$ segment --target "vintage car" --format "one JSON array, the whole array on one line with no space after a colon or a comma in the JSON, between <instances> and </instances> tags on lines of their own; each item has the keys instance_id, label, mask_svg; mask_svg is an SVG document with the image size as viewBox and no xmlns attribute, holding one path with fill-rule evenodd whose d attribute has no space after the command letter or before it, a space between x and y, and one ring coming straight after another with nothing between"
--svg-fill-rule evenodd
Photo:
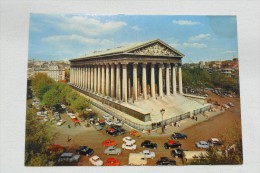
<instances>
[{"instance_id":1,"label":"vintage car","mask_svg":"<svg viewBox=\"0 0 260 173\"><path fill-rule=\"evenodd\" d=\"M89 159L89 160L93 165L98 166L102 166L103 165L103 161L96 155L95 155L90 158Z\"/></svg>"},{"instance_id":2,"label":"vintage car","mask_svg":"<svg viewBox=\"0 0 260 173\"><path fill-rule=\"evenodd\" d=\"M135 140L128 136L127 136L123 138L123 140L125 143L134 144L135 144L136 141Z\"/></svg>"},{"instance_id":3,"label":"vintage car","mask_svg":"<svg viewBox=\"0 0 260 173\"><path fill-rule=\"evenodd\" d=\"M167 157L161 157L156 163L156 165L176 165L176 161L172 159L170 159Z\"/></svg>"},{"instance_id":4,"label":"vintage car","mask_svg":"<svg viewBox=\"0 0 260 173\"><path fill-rule=\"evenodd\" d=\"M120 161L118 159L114 158L108 158L106 162L105 163L106 166L119 166L120 165Z\"/></svg>"},{"instance_id":5,"label":"vintage car","mask_svg":"<svg viewBox=\"0 0 260 173\"><path fill-rule=\"evenodd\" d=\"M196 147L202 149L208 149L209 147L209 143L206 141L200 141L196 143Z\"/></svg>"},{"instance_id":6,"label":"vintage car","mask_svg":"<svg viewBox=\"0 0 260 173\"><path fill-rule=\"evenodd\" d=\"M165 149L176 148L180 148L182 144L180 143L178 142L180 141L172 140L167 140L169 141L164 144Z\"/></svg>"},{"instance_id":7,"label":"vintage car","mask_svg":"<svg viewBox=\"0 0 260 173\"><path fill-rule=\"evenodd\" d=\"M171 154L172 156L178 158L178 157L181 158L183 157L183 149L176 149L172 151Z\"/></svg>"},{"instance_id":8,"label":"vintage car","mask_svg":"<svg viewBox=\"0 0 260 173\"><path fill-rule=\"evenodd\" d=\"M94 150L86 146L80 146L78 150L77 148L76 151L77 153L82 155L91 156L94 152Z\"/></svg>"},{"instance_id":9,"label":"vintage car","mask_svg":"<svg viewBox=\"0 0 260 173\"><path fill-rule=\"evenodd\" d=\"M171 139L187 139L187 135L180 133L175 132L171 135Z\"/></svg>"},{"instance_id":10,"label":"vintage car","mask_svg":"<svg viewBox=\"0 0 260 173\"><path fill-rule=\"evenodd\" d=\"M152 160L155 156L155 153L148 150L142 150L144 151L139 153L145 154L143 155L147 158L151 158Z\"/></svg>"},{"instance_id":11,"label":"vintage car","mask_svg":"<svg viewBox=\"0 0 260 173\"><path fill-rule=\"evenodd\" d=\"M137 137L140 137L140 133L135 130L131 130L130 132L129 130L129 134Z\"/></svg>"},{"instance_id":12,"label":"vintage car","mask_svg":"<svg viewBox=\"0 0 260 173\"><path fill-rule=\"evenodd\" d=\"M152 143L150 140L146 140L141 143L141 147L146 148L148 148L157 149L157 144L156 143Z\"/></svg>"},{"instance_id":13,"label":"vintage car","mask_svg":"<svg viewBox=\"0 0 260 173\"><path fill-rule=\"evenodd\" d=\"M58 162L78 162L80 158L80 155L66 152L62 153L58 159Z\"/></svg>"},{"instance_id":14,"label":"vintage car","mask_svg":"<svg viewBox=\"0 0 260 173\"><path fill-rule=\"evenodd\" d=\"M106 131L106 133L112 136L118 136L119 132L118 134L118 131L113 128L108 128Z\"/></svg>"},{"instance_id":15,"label":"vintage car","mask_svg":"<svg viewBox=\"0 0 260 173\"><path fill-rule=\"evenodd\" d=\"M215 138L210 138L208 141L209 145L214 146L222 146L223 144L219 139Z\"/></svg>"},{"instance_id":16,"label":"vintage car","mask_svg":"<svg viewBox=\"0 0 260 173\"><path fill-rule=\"evenodd\" d=\"M122 148L124 149L131 150L135 150L136 149L136 145L131 143L125 142L127 143L123 143Z\"/></svg>"},{"instance_id":17,"label":"vintage car","mask_svg":"<svg viewBox=\"0 0 260 173\"><path fill-rule=\"evenodd\" d=\"M109 139L106 140L102 142L102 146L108 147L109 146L113 146L117 145L116 142Z\"/></svg>"},{"instance_id":18,"label":"vintage car","mask_svg":"<svg viewBox=\"0 0 260 173\"><path fill-rule=\"evenodd\" d=\"M121 148L116 148L115 146L111 146L109 147L104 150L104 154L109 155L120 155L122 150Z\"/></svg>"}]
</instances>

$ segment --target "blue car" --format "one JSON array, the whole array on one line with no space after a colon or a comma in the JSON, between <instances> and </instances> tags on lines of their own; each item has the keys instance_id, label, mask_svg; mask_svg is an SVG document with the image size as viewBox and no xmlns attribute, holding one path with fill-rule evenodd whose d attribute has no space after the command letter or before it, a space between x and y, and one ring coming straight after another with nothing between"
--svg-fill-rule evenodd
<instances>
[{"instance_id":1,"label":"blue car","mask_svg":"<svg viewBox=\"0 0 260 173\"><path fill-rule=\"evenodd\" d=\"M207 141L200 141L196 143L196 147L202 149L208 149L210 145L209 144Z\"/></svg>"}]
</instances>

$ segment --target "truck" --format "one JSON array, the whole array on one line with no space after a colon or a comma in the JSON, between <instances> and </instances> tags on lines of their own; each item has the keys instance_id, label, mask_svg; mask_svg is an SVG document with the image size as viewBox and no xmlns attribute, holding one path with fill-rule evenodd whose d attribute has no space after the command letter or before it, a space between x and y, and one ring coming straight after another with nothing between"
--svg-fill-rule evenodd
<instances>
[{"instance_id":1,"label":"truck","mask_svg":"<svg viewBox=\"0 0 260 173\"><path fill-rule=\"evenodd\" d=\"M147 159L143 153L130 153L129 156L129 165L134 165L139 166L148 164L147 163Z\"/></svg>"}]
</instances>

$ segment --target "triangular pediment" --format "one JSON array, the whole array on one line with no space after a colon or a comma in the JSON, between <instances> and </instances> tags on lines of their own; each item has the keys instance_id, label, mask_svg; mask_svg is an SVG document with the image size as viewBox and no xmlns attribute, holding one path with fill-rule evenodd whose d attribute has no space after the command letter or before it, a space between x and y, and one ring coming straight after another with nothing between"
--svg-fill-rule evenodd
<instances>
[{"instance_id":1,"label":"triangular pediment","mask_svg":"<svg viewBox=\"0 0 260 173\"><path fill-rule=\"evenodd\" d=\"M126 52L129 53L139 55L144 55L161 56L183 56L183 54L178 51L165 43L159 40L158 40L142 45L138 46L138 47L128 51Z\"/></svg>"}]
</instances>

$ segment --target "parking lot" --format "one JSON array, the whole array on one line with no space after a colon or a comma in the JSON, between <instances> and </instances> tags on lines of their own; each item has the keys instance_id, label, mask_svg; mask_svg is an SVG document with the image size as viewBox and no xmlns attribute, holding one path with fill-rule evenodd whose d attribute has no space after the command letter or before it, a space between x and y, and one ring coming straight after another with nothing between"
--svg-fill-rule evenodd
<instances>
[{"instance_id":1,"label":"parking lot","mask_svg":"<svg viewBox=\"0 0 260 173\"><path fill-rule=\"evenodd\" d=\"M221 135L228 132L236 122L241 123L240 110L240 103L239 98L231 98L227 97L223 98L216 95L214 93L208 92L209 98L217 101L222 104L228 102L232 102L235 106L214 117L207 119L202 120L203 116L200 117L198 116L199 121L187 128L178 130L178 128L171 127L167 128L165 133L162 135L160 129L152 131L150 134L141 134L141 137L134 137L128 134L131 129L124 125L123 128L128 131L125 134L114 137L107 134L105 131L108 126L102 129L104 130L98 131L92 126L88 127L84 126L84 122L81 123L81 126L77 125L75 128L74 123L70 117L66 113L60 115L67 122L61 126L52 125L57 133L59 134L54 142L66 147L70 151L75 153L75 150L81 145L85 145L93 149L94 149L94 155L97 155L104 161L111 157L114 157L120 160L120 165L128 165L128 161L129 153L136 153L141 152L145 149L141 147L141 143L145 140L150 140L158 145L157 149L148 149L156 153L156 157L153 159L148 159L148 165L156 165L156 161L161 157L168 157L177 161L177 165L182 165L182 160L179 158L173 158L171 155L171 151L174 149L165 149L164 144L168 139L173 131L178 131L187 135L188 139L179 140L182 145L182 148L186 150L202 150L196 148L195 143L201 140L207 140L213 137L217 138L221 138ZM104 140L109 139L116 141L117 145L115 146L121 148L123 143L122 138L126 136L130 136L136 140L137 149L135 151L123 150L122 151L121 155L105 155L104 151L106 147L102 146L101 144ZM86 166L91 165L87 156L82 156L78 165ZM106 113L93 107L93 111L97 112L99 117L101 117ZM70 128L67 126L70 125Z\"/></svg>"}]
</instances>

